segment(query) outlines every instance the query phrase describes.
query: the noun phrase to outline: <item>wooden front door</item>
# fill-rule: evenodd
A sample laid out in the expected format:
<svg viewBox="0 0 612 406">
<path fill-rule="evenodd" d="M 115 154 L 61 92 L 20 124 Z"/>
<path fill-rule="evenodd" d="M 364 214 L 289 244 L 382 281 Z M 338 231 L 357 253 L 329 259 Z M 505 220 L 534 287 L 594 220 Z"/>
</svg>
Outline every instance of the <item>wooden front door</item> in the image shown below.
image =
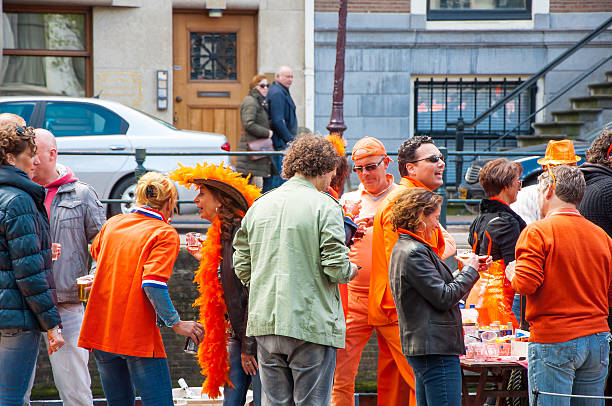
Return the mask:
<svg viewBox="0 0 612 406">
<path fill-rule="evenodd" d="M 192 11 L 186 12 L 176 12 L 173 16 L 173 40 L 174 46 L 173 61 L 174 123 L 178 128 L 219 133 L 225 135 L 232 149 L 236 150 L 241 131 L 239 106 L 249 89 L 249 82 L 256 73 L 256 33 L 256 15 L 226 13 L 220 18 L 210 18 L 206 13 Z"/>
</svg>

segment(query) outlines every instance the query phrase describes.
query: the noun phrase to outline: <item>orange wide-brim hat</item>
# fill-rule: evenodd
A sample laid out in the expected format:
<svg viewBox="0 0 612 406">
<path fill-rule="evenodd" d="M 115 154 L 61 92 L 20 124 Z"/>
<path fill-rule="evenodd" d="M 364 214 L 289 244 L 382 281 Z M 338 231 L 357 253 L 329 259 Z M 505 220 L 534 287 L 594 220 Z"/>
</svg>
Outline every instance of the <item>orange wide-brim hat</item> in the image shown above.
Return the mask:
<svg viewBox="0 0 612 406">
<path fill-rule="evenodd" d="M 545 156 L 537 161 L 537 163 L 543 166 L 550 165 L 564 165 L 576 163 L 581 159 L 575 152 L 573 144 L 571 140 L 566 139 L 557 141 L 553 140 L 549 141 L 546 149 Z"/>
</svg>

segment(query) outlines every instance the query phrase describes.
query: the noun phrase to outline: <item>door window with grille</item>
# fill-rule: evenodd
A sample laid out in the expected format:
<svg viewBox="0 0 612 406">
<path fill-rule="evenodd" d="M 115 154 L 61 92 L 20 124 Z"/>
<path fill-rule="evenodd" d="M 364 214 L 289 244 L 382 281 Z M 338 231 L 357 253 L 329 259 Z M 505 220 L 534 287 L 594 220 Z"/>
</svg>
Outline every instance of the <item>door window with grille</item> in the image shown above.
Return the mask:
<svg viewBox="0 0 612 406">
<path fill-rule="evenodd" d="M 236 33 L 218 33 L 208 32 L 204 33 L 194 32 L 190 32 L 191 50 L 191 80 L 237 80 L 237 62 L 236 41 L 237 37 Z"/>
</svg>

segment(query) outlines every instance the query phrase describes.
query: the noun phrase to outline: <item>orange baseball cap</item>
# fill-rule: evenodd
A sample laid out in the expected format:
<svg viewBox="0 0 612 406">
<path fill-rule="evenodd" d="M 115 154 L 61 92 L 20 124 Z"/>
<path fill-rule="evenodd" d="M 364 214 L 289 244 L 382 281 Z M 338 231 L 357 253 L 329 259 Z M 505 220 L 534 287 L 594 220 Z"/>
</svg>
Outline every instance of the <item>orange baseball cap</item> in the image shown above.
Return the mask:
<svg viewBox="0 0 612 406">
<path fill-rule="evenodd" d="M 365 137 L 357 141 L 353 148 L 352 153 L 352 161 L 370 156 L 376 156 L 378 155 L 387 156 L 385 148 L 381 141 L 373 137 Z"/>
<path fill-rule="evenodd" d="M 572 164 L 578 162 L 581 158 L 575 154 L 574 147 L 571 140 L 566 139 L 557 141 L 553 140 L 549 141 L 546 149 L 545 156 L 537 161 L 537 163 L 543 166 L 550 165 L 563 165 Z"/>
</svg>

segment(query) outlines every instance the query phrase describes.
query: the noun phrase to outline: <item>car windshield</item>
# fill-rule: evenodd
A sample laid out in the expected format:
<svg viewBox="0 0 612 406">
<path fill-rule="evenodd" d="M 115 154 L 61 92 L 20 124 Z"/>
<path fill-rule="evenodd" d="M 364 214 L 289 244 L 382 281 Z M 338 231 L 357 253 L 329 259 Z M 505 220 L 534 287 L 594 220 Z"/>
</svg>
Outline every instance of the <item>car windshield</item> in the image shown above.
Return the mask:
<svg viewBox="0 0 612 406">
<path fill-rule="evenodd" d="M 180 130 L 171 124 L 161 119 L 143 111 L 136 109 L 134 109 L 141 113 L 149 117 L 163 125 L 173 130 Z"/>
</svg>

